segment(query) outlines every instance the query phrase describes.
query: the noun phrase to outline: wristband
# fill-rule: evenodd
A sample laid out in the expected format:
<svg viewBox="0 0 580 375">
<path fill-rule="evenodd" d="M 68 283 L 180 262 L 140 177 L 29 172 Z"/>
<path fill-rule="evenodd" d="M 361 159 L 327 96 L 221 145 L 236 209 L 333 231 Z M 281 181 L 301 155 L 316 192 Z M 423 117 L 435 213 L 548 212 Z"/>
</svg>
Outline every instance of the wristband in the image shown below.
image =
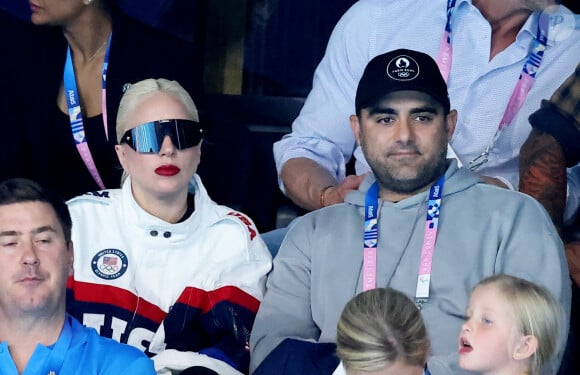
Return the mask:
<svg viewBox="0 0 580 375">
<path fill-rule="evenodd" d="M 336 185 L 327 185 L 329 186 L 325 186 L 321 191 L 320 198 L 319 200 L 321 208 L 324 208 L 325 206 L 325 194 L 327 190 L 335 186 Z"/>
</svg>

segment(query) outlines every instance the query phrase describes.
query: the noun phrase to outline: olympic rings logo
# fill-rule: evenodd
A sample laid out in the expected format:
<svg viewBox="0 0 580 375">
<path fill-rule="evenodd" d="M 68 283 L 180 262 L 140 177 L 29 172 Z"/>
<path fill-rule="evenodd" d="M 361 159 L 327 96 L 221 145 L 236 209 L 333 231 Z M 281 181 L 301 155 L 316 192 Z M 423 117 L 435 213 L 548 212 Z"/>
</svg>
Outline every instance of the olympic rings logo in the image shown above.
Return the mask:
<svg viewBox="0 0 580 375">
<path fill-rule="evenodd" d="M 117 272 L 118 268 L 116 266 L 112 265 L 108 265 L 103 263 L 103 264 L 100 265 L 99 268 L 102 272 L 113 273 Z"/>
</svg>

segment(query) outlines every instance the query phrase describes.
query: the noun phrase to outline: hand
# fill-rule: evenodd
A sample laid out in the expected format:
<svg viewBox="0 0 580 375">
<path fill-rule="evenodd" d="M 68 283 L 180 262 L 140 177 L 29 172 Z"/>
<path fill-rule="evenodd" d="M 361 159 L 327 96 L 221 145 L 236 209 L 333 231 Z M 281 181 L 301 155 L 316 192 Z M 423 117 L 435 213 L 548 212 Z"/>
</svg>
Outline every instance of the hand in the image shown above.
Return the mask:
<svg viewBox="0 0 580 375">
<path fill-rule="evenodd" d="M 566 243 L 565 246 L 567 262 L 569 268 L 570 276 L 576 285 L 580 287 L 580 241 L 576 241 L 574 242 Z"/>
<path fill-rule="evenodd" d="M 349 192 L 357 189 L 364 178 L 365 178 L 366 174 L 356 176 L 358 175 L 350 175 L 345 178 L 341 183 L 335 186 L 329 188 L 325 191 L 324 196 L 324 206 L 327 206 L 340 203 L 343 203 L 346 196 Z"/>
<path fill-rule="evenodd" d="M 502 188 L 506 188 L 507 190 L 508 186 L 505 183 L 498 179 L 493 177 L 487 176 L 479 176 L 481 180 L 485 183 L 494 185 Z"/>
</svg>

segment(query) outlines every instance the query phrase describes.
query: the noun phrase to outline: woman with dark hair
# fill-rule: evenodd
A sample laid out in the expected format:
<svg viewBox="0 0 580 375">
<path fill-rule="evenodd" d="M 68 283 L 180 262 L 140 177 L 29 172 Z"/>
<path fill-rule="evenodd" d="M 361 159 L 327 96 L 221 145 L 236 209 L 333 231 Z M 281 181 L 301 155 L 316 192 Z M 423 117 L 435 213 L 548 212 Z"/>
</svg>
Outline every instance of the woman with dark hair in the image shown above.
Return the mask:
<svg viewBox="0 0 580 375">
<path fill-rule="evenodd" d="M 0 10 L 0 44 L 4 49 L 0 68 L 4 73 L 0 85 L 0 126 L 3 134 L 0 149 L 0 179 L 10 177 L 24 177 L 31 178 L 69 198 L 88 191 L 118 187 L 120 183 L 121 170 L 114 151 L 115 118 L 120 99 L 127 86 L 144 78 L 161 77 L 178 80 L 194 98 L 200 88 L 200 59 L 194 46 L 160 31 L 130 19 L 108 0 L 30 0 L 31 22 L 23 22 Z"/>
</svg>

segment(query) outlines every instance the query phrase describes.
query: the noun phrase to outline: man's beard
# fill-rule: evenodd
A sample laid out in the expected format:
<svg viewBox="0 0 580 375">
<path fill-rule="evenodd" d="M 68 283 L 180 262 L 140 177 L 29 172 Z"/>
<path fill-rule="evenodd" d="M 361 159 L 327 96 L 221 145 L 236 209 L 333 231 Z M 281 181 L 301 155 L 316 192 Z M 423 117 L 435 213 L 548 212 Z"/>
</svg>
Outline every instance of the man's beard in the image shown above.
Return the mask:
<svg viewBox="0 0 580 375">
<path fill-rule="evenodd" d="M 446 158 L 447 150 L 447 140 L 442 144 L 441 151 L 433 158 L 431 162 L 419 168 L 415 177 L 409 178 L 400 178 L 396 177 L 396 171 L 391 166 L 369 160 L 369 164 L 373 172 L 381 187 L 397 194 L 410 194 L 424 190 L 428 186 L 435 182 L 439 177 L 445 173 L 447 166 Z"/>
</svg>

